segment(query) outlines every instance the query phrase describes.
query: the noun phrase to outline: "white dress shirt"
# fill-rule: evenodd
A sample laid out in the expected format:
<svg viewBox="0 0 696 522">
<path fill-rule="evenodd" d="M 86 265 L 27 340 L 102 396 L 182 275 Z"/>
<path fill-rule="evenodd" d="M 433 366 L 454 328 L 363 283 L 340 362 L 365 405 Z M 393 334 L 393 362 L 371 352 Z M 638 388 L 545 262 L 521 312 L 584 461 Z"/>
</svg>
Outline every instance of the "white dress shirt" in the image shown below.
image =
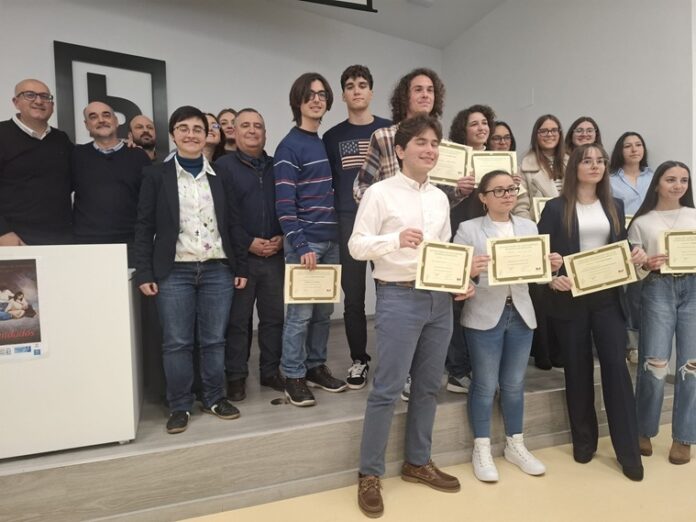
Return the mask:
<svg viewBox="0 0 696 522">
<path fill-rule="evenodd" d="M 12 118 L 13 122 L 24 132 L 33 138 L 37 139 L 42 140 L 51 132 L 51 127 L 47 124 L 46 128 L 43 133 L 39 133 L 35 131 L 23 123 L 19 118 L 19 114 L 15 114 Z"/>
<path fill-rule="evenodd" d="M 414 228 L 422 231 L 424 240 L 448 242 L 451 237 L 448 199 L 444 192 L 427 181 L 421 184 L 409 178 L 399 171 L 393 177 L 385 179 L 369 187 L 365 193 L 358 208 L 355 224 L 348 245 L 351 256 L 357 260 L 372 260 L 374 264 L 373 275 L 375 279 L 392 282 L 414 281 L 416 277 L 419 249 L 400 247 L 399 235 L 404 229 Z"/>
</svg>

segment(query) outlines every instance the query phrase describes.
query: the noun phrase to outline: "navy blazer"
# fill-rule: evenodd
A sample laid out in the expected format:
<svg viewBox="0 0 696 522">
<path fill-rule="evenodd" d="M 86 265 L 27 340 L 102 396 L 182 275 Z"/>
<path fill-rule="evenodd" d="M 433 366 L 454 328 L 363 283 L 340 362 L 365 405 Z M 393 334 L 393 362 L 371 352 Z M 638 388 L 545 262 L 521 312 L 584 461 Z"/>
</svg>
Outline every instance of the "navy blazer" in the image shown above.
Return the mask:
<svg viewBox="0 0 696 522">
<path fill-rule="evenodd" d="M 556 252 L 563 256 L 574 254 L 580 251 L 580 241 L 577 215 L 576 213 L 573 232 L 569 238 L 564 223 L 564 217 L 566 206 L 566 200 L 562 197 L 558 197 L 547 202 L 543 210 L 538 225 L 539 234 L 550 234 L 550 248 L 552 252 Z M 573 316 L 574 304 L 573 293 L 569 292 L 549 292 L 549 298 L 548 309 L 551 316 L 568 319 Z M 616 198 L 612 198 L 615 204 L 620 226 L 618 234 L 611 225 L 608 244 L 626 239 L 625 217 L 623 201 Z M 559 275 L 567 275 L 564 265 L 559 271 Z M 619 288 L 609 290 L 616 292 L 619 297 L 622 293 Z M 611 223 L 607 209 L 603 207 L 606 214 Z"/>
<path fill-rule="evenodd" d="M 176 168 L 174 158 L 165 163 L 153 165 L 143 169 L 143 178 L 139 199 L 134 248 L 136 273 L 135 278 L 138 285 L 151 282 L 158 282 L 168 276 L 174 264 L 179 228 L 180 213 Z M 247 251 L 241 244 L 237 229 L 240 225 L 236 206 L 226 195 L 226 187 L 222 176 L 207 175 L 213 200 L 218 227 L 221 237 L 223 249 L 228 259 L 230 270 L 236 277 L 247 277 Z"/>
</svg>

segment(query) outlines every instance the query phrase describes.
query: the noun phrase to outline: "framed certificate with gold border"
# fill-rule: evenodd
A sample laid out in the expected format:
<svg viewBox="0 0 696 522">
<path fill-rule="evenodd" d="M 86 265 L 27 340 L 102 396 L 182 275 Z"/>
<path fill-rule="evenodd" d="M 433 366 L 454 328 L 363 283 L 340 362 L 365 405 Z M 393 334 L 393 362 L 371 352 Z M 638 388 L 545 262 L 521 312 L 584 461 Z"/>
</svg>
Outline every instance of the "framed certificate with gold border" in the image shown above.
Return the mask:
<svg viewBox="0 0 696 522">
<path fill-rule="evenodd" d="M 285 304 L 339 303 L 341 294 L 341 265 L 326 264 L 322 265 L 317 265 L 315 269 L 311 270 L 300 264 L 286 264 L 285 269 L 284 298 Z"/>
<path fill-rule="evenodd" d="M 488 238 L 487 243 L 487 253 L 490 257 L 488 268 L 488 281 L 490 286 L 506 285 L 524 283 L 549 283 L 552 278 L 551 266 L 549 256 L 550 251 L 549 234 L 499 238 Z"/>
<path fill-rule="evenodd" d="M 634 282 L 637 280 L 635 268 L 631 260 L 631 254 L 628 242 L 624 240 L 598 248 L 570 255 L 564 257 L 564 263 L 568 275 L 572 283 L 572 295 L 576 297 L 615 287 Z"/>
<path fill-rule="evenodd" d="M 532 197 L 532 203 L 533 215 L 536 222 L 539 222 L 542 213 L 545 206 L 548 201 L 555 198 L 549 197 Z"/>
<path fill-rule="evenodd" d="M 660 273 L 696 273 L 696 230 L 674 230 L 663 231 L 660 236 L 659 243 L 661 253 L 667 255 L 668 259 L 660 268 Z"/>
<path fill-rule="evenodd" d="M 475 186 L 477 186 L 484 175 L 495 170 L 501 170 L 507 172 L 511 175 L 517 173 L 517 159 L 516 152 L 512 151 L 471 151 L 469 155 L 469 161 L 467 169 L 467 175 L 474 176 L 475 180 Z"/>
<path fill-rule="evenodd" d="M 474 250 L 472 246 L 451 243 L 431 241 L 424 241 L 421 245 L 418 258 L 417 273 L 415 287 L 420 289 L 458 293 L 465 293 L 470 283 L 470 277 Z"/>
<path fill-rule="evenodd" d="M 456 186 L 459 179 L 465 176 L 467 166 L 468 154 L 472 147 L 444 140 L 439 144 L 439 156 L 436 166 L 429 172 L 430 182 L 443 185 Z"/>
</svg>

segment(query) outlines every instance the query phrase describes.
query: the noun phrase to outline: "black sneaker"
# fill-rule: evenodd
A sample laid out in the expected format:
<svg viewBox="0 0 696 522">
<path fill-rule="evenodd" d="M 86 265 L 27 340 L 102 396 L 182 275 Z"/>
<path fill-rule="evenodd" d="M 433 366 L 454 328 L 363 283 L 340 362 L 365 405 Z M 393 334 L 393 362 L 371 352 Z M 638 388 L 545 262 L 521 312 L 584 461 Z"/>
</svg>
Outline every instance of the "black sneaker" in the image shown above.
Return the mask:
<svg viewBox="0 0 696 522">
<path fill-rule="evenodd" d="M 203 412 L 214 415 L 222 419 L 229 420 L 238 418 L 240 416 L 240 412 L 228 399 L 224 397 L 220 399 L 209 408 L 203 407 L 201 408 Z"/>
<path fill-rule="evenodd" d="M 315 405 L 315 399 L 312 393 L 307 386 L 306 379 L 304 378 L 295 379 L 291 378 L 286 378 L 284 392 L 291 404 L 301 407 L 306 407 Z"/>
<path fill-rule="evenodd" d="M 261 386 L 269 387 L 275 390 L 280 391 L 285 391 L 285 378 L 279 373 L 281 372 L 277 372 L 269 377 L 262 377 L 260 381 Z"/>
<path fill-rule="evenodd" d="M 367 383 L 367 375 L 369 370 L 369 366 L 366 362 L 364 363 L 356 359 L 348 370 L 348 375 L 346 381 L 349 389 L 362 389 Z"/>
<path fill-rule="evenodd" d="M 229 380 L 227 383 L 227 398 L 232 401 L 241 401 L 246 398 L 245 387 L 245 378 L 239 378 L 237 379 Z"/>
<path fill-rule="evenodd" d="M 320 388 L 330 392 L 343 392 L 347 387 L 347 383 L 333 377 L 327 366 L 322 364 L 307 371 L 306 377 L 307 385 Z"/>
<path fill-rule="evenodd" d="M 187 428 L 190 417 L 190 413 L 187 411 L 175 411 L 171 413 L 166 425 L 166 429 L 169 434 L 175 434 L 184 432 Z"/>
</svg>

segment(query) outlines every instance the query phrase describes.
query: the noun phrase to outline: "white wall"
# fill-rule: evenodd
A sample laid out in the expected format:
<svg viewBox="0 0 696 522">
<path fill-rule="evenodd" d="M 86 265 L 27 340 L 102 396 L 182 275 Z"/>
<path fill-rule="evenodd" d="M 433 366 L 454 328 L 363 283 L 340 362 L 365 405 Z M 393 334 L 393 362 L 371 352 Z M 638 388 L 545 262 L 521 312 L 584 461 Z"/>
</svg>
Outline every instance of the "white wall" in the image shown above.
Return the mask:
<svg viewBox="0 0 696 522">
<path fill-rule="evenodd" d="M 443 72 L 448 92 L 445 120 L 447 127 L 457 111 L 475 103 L 490 103 L 500 118 L 511 123 L 520 150 L 525 151 L 529 146 L 532 125 L 538 116 L 550 112 L 560 117 L 565 130 L 579 115 L 590 115 L 598 121 L 605 145 L 610 153 L 618 136 L 626 130 L 636 130 L 645 136 L 652 168 L 668 158 L 688 162 L 692 159 L 692 110 L 695 102 L 692 92 L 691 0 L 638 1 L 634 0 L 523 0 L 508 0 L 445 48 L 443 55 Z"/>
</svg>

